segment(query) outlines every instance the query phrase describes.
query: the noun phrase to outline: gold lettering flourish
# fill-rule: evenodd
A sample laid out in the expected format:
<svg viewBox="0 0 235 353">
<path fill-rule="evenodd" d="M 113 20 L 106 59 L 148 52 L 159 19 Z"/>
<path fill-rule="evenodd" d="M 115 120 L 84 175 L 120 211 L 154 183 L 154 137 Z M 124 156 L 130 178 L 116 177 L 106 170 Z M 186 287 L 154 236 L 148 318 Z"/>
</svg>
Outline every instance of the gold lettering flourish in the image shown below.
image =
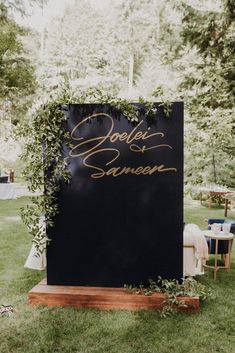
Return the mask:
<svg viewBox="0 0 235 353">
<path fill-rule="evenodd" d="M 171 149 L 172 149 L 172 146 L 166 144 L 162 144 L 149 147 L 146 147 L 145 145 L 141 147 L 135 144 L 131 144 L 130 146 L 130 150 L 134 152 L 140 152 L 144 153 L 146 151 L 157 148 L 165 147 Z"/>
</svg>

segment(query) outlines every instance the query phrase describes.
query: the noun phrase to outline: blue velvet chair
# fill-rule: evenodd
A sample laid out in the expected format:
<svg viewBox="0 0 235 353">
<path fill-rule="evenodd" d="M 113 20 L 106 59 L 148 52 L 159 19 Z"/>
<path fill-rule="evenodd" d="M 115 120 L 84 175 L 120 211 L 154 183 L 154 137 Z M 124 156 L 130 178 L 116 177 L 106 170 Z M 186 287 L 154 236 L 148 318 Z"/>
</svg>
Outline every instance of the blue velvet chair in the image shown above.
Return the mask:
<svg viewBox="0 0 235 353">
<path fill-rule="evenodd" d="M 210 229 L 210 225 L 214 223 L 219 223 L 224 224 L 222 223 L 227 223 L 231 224 L 231 227 L 230 232 L 234 234 L 235 234 L 235 221 L 233 220 L 215 219 L 208 219 L 208 229 Z M 218 242 L 218 254 L 227 254 L 228 252 L 228 241 L 224 240 Z M 215 241 L 216 240 L 207 238 L 207 241 L 209 249 L 209 253 L 211 254 L 215 254 Z"/>
</svg>

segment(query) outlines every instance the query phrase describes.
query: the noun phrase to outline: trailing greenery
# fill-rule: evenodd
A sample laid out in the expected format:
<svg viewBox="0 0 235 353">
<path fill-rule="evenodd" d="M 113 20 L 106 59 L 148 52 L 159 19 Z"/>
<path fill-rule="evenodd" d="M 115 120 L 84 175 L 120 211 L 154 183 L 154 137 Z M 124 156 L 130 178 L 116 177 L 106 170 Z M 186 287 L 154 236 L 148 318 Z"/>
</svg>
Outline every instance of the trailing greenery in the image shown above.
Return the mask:
<svg viewBox="0 0 235 353">
<path fill-rule="evenodd" d="M 56 101 L 52 101 L 40 107 L 30 119 L 21 127 L 21 133 L 27 140 L 22 158 L 25 162 L 25 169 L 23 173 L 25 179 L 31 192 L 41 192 L 41 196 L 31 198 L 31 203 L 26 206 L 21 212 L 24 223 L 28 226 L 29 232 L 33 235 L 36 248 L 38 253 L 42 253 L 45 249 L 46 244 L 48 240 L 46 233 L 46 228 L 41 226 L 40 218 L 44 215 L 46 227 L 50 227 L 53 223 L 53 219 L 57 212 L 56 194 L 59 190 L 61 183 L 68 183 L 70 176 L 67 159 L 62 157 L 63 150 L 70 147 L 69 135 L 64 130 L 63 125 L 66 121 L 66 117 L 61 108 L 62 103 L 66 102 L 66 98 L 63 93 Z"/>
<path fill-rule="evenodd" d="M 159 275 L 156 281 L 149 279 L 149 286 L 145 287 L 142 284 L 138 287 L 130 285 L 124 285 L 124 287 L 128 292 L 141 295 L 151 295 L 156 292 L 158 293 L 161 292 L 166 293 L 170 298 L 172 297 L 187 296 L 191 297 L 195 296 L 199 296 L 202 301 L 203 301 L 213 296 L 212 295 L 211 290 L 207 288 L 199 282 L 192 278 L 191 277 L 183 279 L 181 283 L 175 279 L 171 280 L 163 279 Z"/>
<path fill-rule="evenodd" d="M 163 107 L 163 110 L 166 117 L 169 117 L 172 111 L 172 102 L 167 99 L 164 94 L 162 87 L 158 86 L 152 93 L 153 97 L 159 98 L 160 97 L 161 104 L 159 105 Z"/>
<path fill-rule="evenodd" d="M 79 97 L 72 93 L 71 95 L 73 103 L 96 103 L 109 104 L 122 113 L 124 117 L 132 123 L 138 123 L 140 116 L 141 109 L 143 109 L 147 118 L 157 118 L 157 109 L 152 102 L 146 101 L 143 97 L 139 97 L 138 102 L 134 102 L 142 104 L 140 108 L 135 105 L 130 103 L 127 99 L 119 98 L 114 97 L 108 94 L 105 94 L 104 91 L 96 87 L 92 87 L 84 91 L 80 92 Z M 163 106 L 163 111 L 167 117 L 167 111 L 165 107 L 168 103 L 167 101 L 165 105 L 164 101 L 163 103 L 160 103 L 160 106 Z M 161 96 L 157 95 L 153 97 L 158 97 L 161 101 Z M 66 89 L 70 90 L 69 87 Z"/>
<path fill-rule="evenodd" d="M 193 297 L 198 296 L 201 302 L 213 297 L 211 289 L 202 284 L 196 280 L 192 278 L 184 278 L 181 283 L 175 279 L 171 280 L 163 279 L 159 276 L 157 280 L 155 281 L 151 279 L 149 281 L 149 286 L 145 287 L 142 284 L 137 287 L 130 285 L 125 284 L 124 287 L 128 293 L 141 295 L 145 295 L 149 296 L 155 293 L 159 293 L 161 292 L 166 294 L 167 298 L 165 301 L 165 305 L 161 311 L 161 316 L 166 317 L 172 314 L 177 312 L 177 307 L 188 307 L 183 300 L 179 300 L 179 297 Z"/>
</svg>

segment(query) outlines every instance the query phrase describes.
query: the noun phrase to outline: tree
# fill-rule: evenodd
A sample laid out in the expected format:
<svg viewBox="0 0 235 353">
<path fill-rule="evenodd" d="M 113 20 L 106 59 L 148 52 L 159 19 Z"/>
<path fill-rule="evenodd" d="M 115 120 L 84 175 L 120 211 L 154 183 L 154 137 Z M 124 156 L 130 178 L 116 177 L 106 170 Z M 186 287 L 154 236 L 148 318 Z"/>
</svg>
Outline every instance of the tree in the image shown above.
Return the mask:
<svg viewBox="0 0 235 353">
<path fill-rule="evenodd" d="M 180 37 L 181 21 L 181 13 L 178 12 L 174 6 L 175 0 L 162 1 L 153 2 L 153 4 L 157 4 L 156 8 L 151 7 L 151 13 L 154 15 L 155 19 L 152 24 L 156 29 L 154 40 L 151 41 L 148 52 L 144 59 L 140 69 L 138 80 L 136 82 L 137 89 L 143 96 L 151 98 L 154 91 L 157 94 L 157 99 L 179 100 L 180 96 L 178 88 L 179 83 L 183 74 L 181 70 L 176 70 L 175 59 L 177 50 L 181 41 Z"/>
<path fill-rule="evenodd" d="M 61 81 L 65 80 L 69 81 L 72 86 L 78 87 L 91 84 L 98 85 L 100 81 L 109 83 L 111 80 L 115 81 L 115 77 L 113 77 L 110 68 L 112 64 L 108 58 L 112 53 L 109 47 L 109 34 L 107 21 L 105 21 L 102 14 L 97 12 L 90 6 L 89 1 L 78 1 L 74 4 L 66 9 L 62 18 L 55 19 L 46 30 L 45 46 L 44 67 L 42 71 L 43 83 L 47 88 L 51 89 L 51 87 L 56 88 Z"/>
<path fill-rule="evenodd" d="M 28 32 L 16 24 L 9 16 L 6 7 L 1 4 L 0 9 L 0 104 L 2 108 L 2 114 L 7 113 L 8 117 L 12 117 L 12 121 L 16 122 L 20 119 L 20 115 L 24 114 L 30 102 L 32 93 L 35 91 L 36 86 L 34 74 L 34 69 L 26 55 L 26 51 L 22 42 L 22 37 Z"/>
<path fill-rule="evenodd" d="M 124 88 L 136 86 L 142 73 L 143 65 L 151 59 L 156 61 L 156 55 L 160 56 L 158 43 L 163 42 L 164 22 L 161 16 L 165 9 L 165 1 L 146 0 L 142 1 L 119 1 L 118 6 L 110 2 L 109 11 L 101 12 L 95 11 L 86 0 L 77 2 L 66 10 L 64 16 L 55 20 L 47 29 L 44 66 L 45 82 L 47 87 L 55 87 L 64 77 L 74 84 L 92 83 L 97 86 L 101 83 L 115 94 Z"/>
<path fill-rule="evenodd" d="M 48 0 L 6 0 L 2 1 L 2 0 L 0 2 L 0 4 L 4 5 L 7 10 L 10 11 L 15 11 L 21 13 L 22 16 L 26 16 L 27 15 L 27 11 L 26 10 L 27 6 L 31 6 L 35 4 L 40 6 L 41 7 L 48 2 L 46 1 Z"/>
<path fill-rule="evenodd" d="M 235 42 L 234 38 L 235 24 L 235 2 L 231 0 L 222 0 L 220 11 L 208 11 L 196 9 L 191 6 L 183 4 L 183 22 L 182 37 L 185 48 L 189 45 L 191 49 L 195 49 L 197 58 L 190 73 L 186 74 L 181 86 L 181 90 L 187 93 L 190 130 L 187 131 L 187 141 L 188 153 L 186 173 L 186 180 L 196 183 L 208 182 L 223 183 L 230 187 L 235 187 L 234 162 L 235 147 L 233 134 L 234 130 L 234 120 L 235 116 L 233 107 L 235 102 Z"/>
<path fill-rule="evenodd" d="M 114 19 L 113 24 L 114 41 L 120 50 L 117 53 L 119 60 L 119 65 L 124 63 L 123 71 L 128 79 L 129 90 L 131 91 L 133 87 L 137 82 L 141 74 L 142 65 L 148 57 L 151 51 L 157 44 L 159 37 L 159 31 L 160 15 L 164 5 L 162 1 L 157 2 L 153 0 L 136 1 L 132 0 L 128 0 L 122 1 L 115 8 L 113 14 Z"/>
</svg>

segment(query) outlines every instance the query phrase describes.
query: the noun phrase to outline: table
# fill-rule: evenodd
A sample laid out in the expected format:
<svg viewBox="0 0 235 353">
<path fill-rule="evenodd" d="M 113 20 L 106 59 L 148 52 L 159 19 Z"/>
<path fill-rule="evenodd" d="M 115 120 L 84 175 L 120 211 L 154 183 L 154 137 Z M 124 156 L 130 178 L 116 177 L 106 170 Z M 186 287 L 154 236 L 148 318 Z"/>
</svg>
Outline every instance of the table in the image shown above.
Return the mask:
<svg viewBox="0 0 235 353">
<path fill-rule="evenodd" d="M 231 252 L 234 235 L 231 233 L 230 233 L 227 235 L 224 234 L 224 232 L 219 232 L 219 234 L 215 234 L 212 230 L 207 230 L 203 231 L 204 235 L 209 238 L 215 240 L 215 255 L 214 266 L 205 264 L 204 267 L 211 268 L 215 269 L 214 270 L 214 278 L 216 281 L 216 275 L 218 270 L 221 269 L 225 269 L 228 271 L 230 270 L 230 266 L 231 260 L 230 262 L 231 256 Z M 225 265 L 223 266 L 218 266 L 217 262 L 218 258 L 218 244 L 219 240 L 228 240 L 228 253 L 226 254 L 226 258 Z"/>
<path fill-rule="evenodd" d="M 9 183 L 0 183 L 0 199 L 15 199 L 17 195 L 16 194 L 16 190 L 14 185 Z"/>
<path fill-rule="evenodd" d="M 215 191 L 210 191 L 210 199 L 209 208 L 212 208 L 212 199 L 213 195 L 219 196 L 219 206 L 221 203 L 221 196 L 225 195 L 227 192 Z"/>
<path fill-rule="evenodd" d="M 199 188 L 200 194 L 200 201 L 202 205 L 202 193 L 209 193 L 210 199 L 209 204 L 209 208 L 212 208 L 212 199 L 213 195 L 218 196 L 219 202 L 219 206 L 221 203 L 221 196 L 224 196 L 230 192 L 227 188 L 223 187 L 221 187 L 214 185 L 216 186 L 208 187 L 201 187 Z"/>
<path fill-rule="evenodd" d="M 228 194 L 228 193 L 224 196 L 225 200 L 225 203 L 224 216 L 227 217 L 228 207 L 229 201 L 232 202 L 230 201 L 235 201 L 235 193 L 232 193 Z"/>
</svg>

